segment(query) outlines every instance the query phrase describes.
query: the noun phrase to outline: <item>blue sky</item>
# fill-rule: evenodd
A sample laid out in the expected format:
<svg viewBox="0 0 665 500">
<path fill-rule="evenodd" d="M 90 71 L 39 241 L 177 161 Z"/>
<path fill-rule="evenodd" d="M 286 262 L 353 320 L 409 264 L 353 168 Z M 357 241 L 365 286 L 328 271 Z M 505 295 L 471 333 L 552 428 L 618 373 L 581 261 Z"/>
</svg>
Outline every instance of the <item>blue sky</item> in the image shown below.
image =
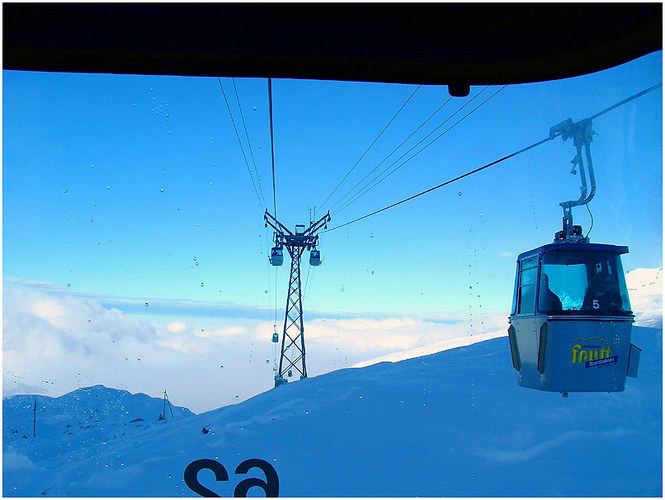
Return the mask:
<svg viewBox="0 0 665 500">
<path fill-rule="evenodd" d="M 228 326 L 231 317 L 273 323 L 277 301 L 277 318 L 282 318 L 290 261 L 276 271 L 266 261 L 273 235 L 263 226 L 263 207 L 257 200 L 216 78 L 29 73 L 6 70 L 3 74 L 3 272 L 6 287 L 31 286 L 42 291 L 70 293 L 163 326 L 186 316 Z M 562 222 L 559 202 L 579 196 L 579 179 L 570 174 L 573 144 L 557 139 L 497 166 L 378 215 L 321 235 L 322 266 L 311 270 L 304 264 L 306 319 L 383 318 L 400 317 L 469 323 L 490 315 L 506 318 L 510 311 L 516 254 L 551 241 Z M 331 228 L 428 188 L 546 137 L 551 126 L 567 118 L 583 119 L 661 80 L 661 51 L 616 68 L 586 76 L 551 82 L 509 86 L 355 203 L 332 217 Z M 308 221 L 309 210 L 323 202 L 417 86 L 369 83 L 275 80 L 273 86 L 277 207 L 279 219 L 289 227 Z M 593 156 L 599 190 L 590 205 L 594 220 L 591 241 L 629 245 L 625 270 L 662 266 L 662 93 L 659 89 L 594 121 Z M 450 97 L 445 86 L 423 86 L 330 199 L 334 203 Z M 267 83 L 265 79 L 235 79 L 267 207 L 272 210 Z M 483 89 L 473 86 L 469 98 L 455 98 L 380 168 L 385 167 Z M 232 79 L 221 79 L 247 152 Z M 575 222 L 589 229 L 589 217 L 585 209 L 574 210 Z M 498 91 L 499 86 L 488 88 L 474 103 Z M 461 112 L 438 133 L 465 114 Z"/>
</svg>

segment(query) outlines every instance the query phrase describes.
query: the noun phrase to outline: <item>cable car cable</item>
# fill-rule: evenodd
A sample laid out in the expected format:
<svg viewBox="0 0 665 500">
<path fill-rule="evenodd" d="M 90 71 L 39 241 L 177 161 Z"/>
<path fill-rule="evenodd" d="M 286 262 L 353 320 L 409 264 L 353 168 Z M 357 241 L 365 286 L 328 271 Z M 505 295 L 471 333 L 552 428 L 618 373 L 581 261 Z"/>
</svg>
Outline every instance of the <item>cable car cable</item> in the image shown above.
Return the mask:
<svg viewBox="0 0 665 500">
<path fill-rule="evenodd" d="M 598 117 L 606 113 L 631 101 L 640 97 L 657 89 L 662 87 L 662 81 L 661 83 L 654 85 L 635 94 L 607 108 L 599 112 L 588 118 L 589 120 L 593 120 Z"/>
<path fill-rule="evenodd" d="M 232 77 L 232 81 L 237 102 L 240 113 L 241 118 L 243 127 L 248 144 L 248 147 L 250 154 L 255 173 L 257 178 L 259 191 L 262 199 L 263 199 L 265 205 L 265 199 L 260 180 L 259 172 L 256 164 L 251 143 L 245 121 L 244 115 L 240 101 L 235 81 L 235 78 Z"/>
<path fill-rule="evenodd" d="M 324 233 L 329 232 L 349 225 L 377 214 L 426 194 L 457 181 L 495 165 L 525 152 L 541 145 L 554 139 L 551 137 L 547 137 L 528 146 L 496 160 L 428 189 L 370 213 L 321 232 Z M 614 109 L 655 90 L 662 87 L 662 82 L 635 94 L 589 117 L 591 120 L 600 116 Z"/>
<path fill-rule="evenodd" d="M 403 154 L 392 163 L 381 171 L 378 175 L 381 176 L 387 170 L 398 162 L 429 137 L 446 123 L 454 116 L 467 106 L 483 93 L 490 86 L 486 86 L 472 98 L 465 103 L 452 114 Z M 356 198 L 361 196 L 371 188 L 370 185 L 377 180 L 377 176 L 365 186 L 361 189 L 361 194 L 357 193 L 353 196 Z M 369 174 L 355 186 L 331 207 L 331 210 L 337 205 L 357 187 Z M 343 208 L 349 204 L 347 199 L 347 203 L 342 207 Z M 379 165 L 385 161 L 386 157 Z M 338 213 L 341 209 L 334 212 Z"/>
<path fill-rule="evenodd" d="M 273 199 L 274 207 L 274 212 L 275 218 L 277 218 L 276 201 L 275 173 L 275 165 L 274 142 L 273 119 L 272 87 L 272 78 L 268 78 L 268 90 L 269 106 L 270 128 L 271 150 L 272 174 Z"/>
<path fill-rule="evenodd" d="M 548 137 L 510 154 L 461 175 L 421 192 L 370 213 L 322 232 L 329 232 L 354 223 L 392 208 L 424 195 L 445 186 L 488 168 L 534 148 L 542 144 L 551 140 L 553 140 Z"/>
<path fill-rule="evenodd" d="M 426 149 L 482 106 L 504 89 L 507 86 L 505 85 L 474 108 L 452 125 L 415 153 L 382 177 L 377 177 L 374 181 L 374 183 L 369 185 L 362 191 L 335 212 L 336 214 L 343 210 L 387 178 L 416 156 Z M 389 168 L 393 166 L 403 158 L 425 139 L 431 135 L 431 133 L 403 155 L 384 170 L 382 174 L 386 172 Z M 479 96 L 482 92 L 481 90 L 474 98 Z M 465 106 L 471 102 L 470 100 Z"/>
<path fill-rule="evenodd" d="M 342 179 L 324 201 L 320 206 L 321 210 L 325 205 L 325 204 L 332 196 L 351 173 L 365 156 L 392 123 L 406 106 L 408 103 L 418 91 L 421 87 L 421 85 L 418 85 L 411 95 L 407 99 L 383 129 L 367 148 L 360 157 Z"/>
<path fill-rule="evenodd" d="M 264 200 L 262 201 L 258 191 L 246 155 L 235 123 L 227 97 L 222 85 L 221 78 L 217 77 L 227 108 L 241 151 L 254 189 L 256 195 L 260 205 L 265 209 L 266 205 Z"/>
<path fill-rule="evenodd" d="M 329 208 L 332 210 L 339 204 L 352 192 L 361 184 L 373 173 L 391 156 L 409 140 L 414 135 L 428 122 L 446 106 L 451 101 L 453 97 L 451 96 L 435 111 L 412 132 L 396 147 L 375 167 L 371 170 L 355 185 L 342 197 Z"/>
</svg>

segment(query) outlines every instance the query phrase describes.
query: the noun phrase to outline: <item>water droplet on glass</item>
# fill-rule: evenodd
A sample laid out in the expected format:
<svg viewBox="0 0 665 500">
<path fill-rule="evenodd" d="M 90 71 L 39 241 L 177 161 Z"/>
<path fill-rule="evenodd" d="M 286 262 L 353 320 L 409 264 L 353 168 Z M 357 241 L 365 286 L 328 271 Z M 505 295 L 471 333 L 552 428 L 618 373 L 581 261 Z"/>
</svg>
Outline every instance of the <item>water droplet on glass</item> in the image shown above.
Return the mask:
<svg viewBox="0 0 665 500">
<path fill-rule="evenodd" d="M 164 193 L 164 188 L 160 188 L 160 193 Z"/>
<path fill-rule="evenodd" d="M 91 223 L 94 222 L 93 218 L 91 218 L 90 221 Z"/>
<path fill-rule="evenodd" d="M 270 363 L 268 359 L 266 359 L 266 364 L 269 364 Z"/>
<path fill-rule="evenodd" d="M 111 186 L 110 188 L 110 185 L 107 185 L 106 188 L 108 190 L 110 190 Z"/>
<path fill-rule="evenodd" d="M 202 281 L 200 285 L 202 287 L 204 287 L 204 283 Z"/>
<path fill-rule="evenodd" d="M 67 189 L 63 189 L 63 193 L 66 194 L 68 193 L 68 190 Z"/>
<path fill-rule="evenodd" d="M 149 307 L 149 303 L 147 302 L 145 302 L 145 307 Z"/>
<path fill-rule="evenodd" d="M 458 193 L 458 196 L 461 196 L 462 194 L 462 193 L 460 190 Z"/>
<path fill-rule="evenodd" d="M 265 294 L 269 293 L 268 292 L 267 288 L 265 291 Z"/>
<path fill-rule="evenodd" d="M 254 111 L 258 110 L 257 109 L 257 107 L 255 106 L 251 109 Z"/>
<path fill-rule="evenodd" d="M 71 287 L 71 284 L 69 283 L 67 283 L 67 287 Z"/>
</svg>

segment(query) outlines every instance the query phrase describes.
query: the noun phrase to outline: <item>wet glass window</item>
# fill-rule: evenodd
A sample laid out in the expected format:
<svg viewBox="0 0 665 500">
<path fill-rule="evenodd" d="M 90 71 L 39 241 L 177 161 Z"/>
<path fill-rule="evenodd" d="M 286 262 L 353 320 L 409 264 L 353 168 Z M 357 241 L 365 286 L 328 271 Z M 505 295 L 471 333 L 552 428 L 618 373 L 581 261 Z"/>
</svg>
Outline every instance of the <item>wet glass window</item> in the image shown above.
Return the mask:
<svg viewBox="0 0 665 500">
<path fill-rule="evenodd" d="M 572 253 L 560 252 L 551 252 L 544 254 L 542 263 L 538 302 L 538 309 L 542 312 L 557 312 L 584 311 L 590 313 L 615 314 L 628 314 L 631 310 L 626 287 L 625 279 L 619 256 L 615 254 L 604 252 L 576 252 Z"/>
<path fill-rule="evenodd" d="M 520 277 L 519 314 L 533 314 L 535 309 L 535 290 L 537 274 L 537 257 L 532 257 L 523 261 L 522 262 L 522 271 Z"/>
</svg>

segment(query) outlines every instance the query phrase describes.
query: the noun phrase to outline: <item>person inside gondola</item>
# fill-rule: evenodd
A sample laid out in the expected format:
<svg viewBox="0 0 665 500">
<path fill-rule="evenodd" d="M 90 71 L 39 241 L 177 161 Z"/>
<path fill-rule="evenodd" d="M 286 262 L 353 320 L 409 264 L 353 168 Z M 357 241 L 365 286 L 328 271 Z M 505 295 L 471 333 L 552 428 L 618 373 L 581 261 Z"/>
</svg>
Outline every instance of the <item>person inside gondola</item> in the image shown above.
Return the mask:
<svg viewBox="0 0 665 500">
<path fill-rule="evenodd" d="M 541 275 L 539 299 L 539 309 L 543 312 L 557 312 L 563 310 L 561 299 L 549 288 L 549 276 L 544 273 Z"/>
<path fill-rule="evenodd" d="M 616 275 L 610 272 L 610 269 L 607 263 L 599 263 L 599 270 L 590 281 L 585 295 L 582 310 L 609 312 L 616 312 L 622 310 L 622 299 L 619 290 Z"/>
</svg>

